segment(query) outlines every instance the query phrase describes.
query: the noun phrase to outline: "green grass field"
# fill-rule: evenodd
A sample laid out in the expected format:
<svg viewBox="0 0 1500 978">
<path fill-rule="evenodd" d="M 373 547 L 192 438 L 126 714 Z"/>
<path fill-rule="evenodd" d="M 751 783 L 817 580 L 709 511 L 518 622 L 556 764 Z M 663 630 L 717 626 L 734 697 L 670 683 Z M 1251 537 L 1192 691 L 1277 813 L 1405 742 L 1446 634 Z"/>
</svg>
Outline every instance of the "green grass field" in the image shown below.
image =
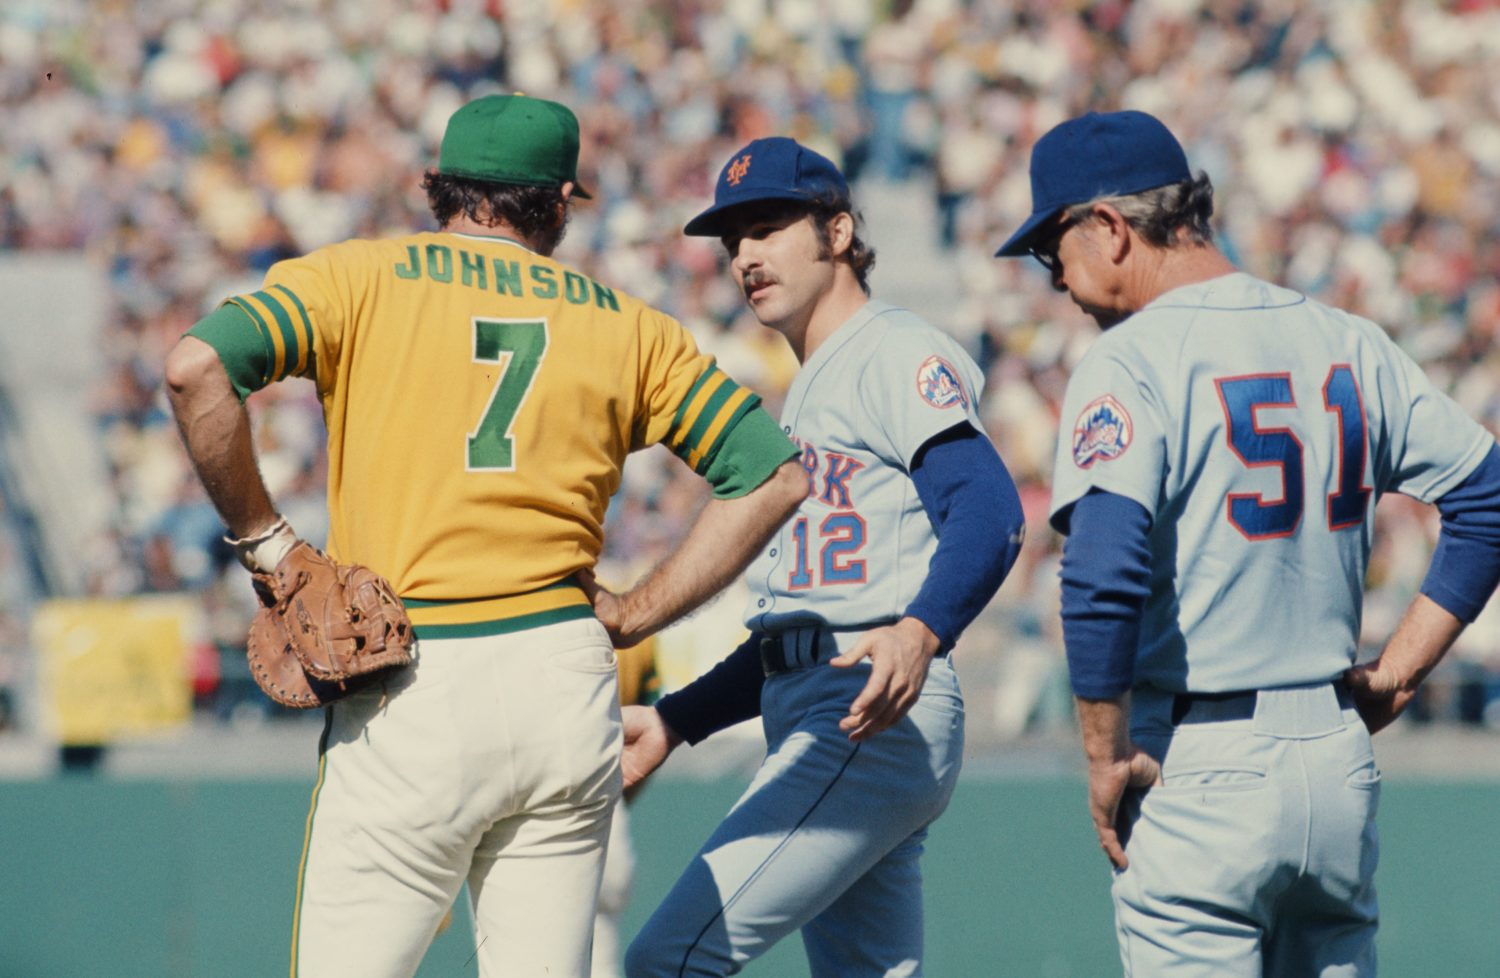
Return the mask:
<svg viewBox="0 0 1500 978">
<path fill-rule="evenodd" d="M 0 782 L 0 970 L 2 978 L 259 978 L 286 973 L 291 903 L 310 785 L 278 780 L 256 782 L 60 779 Z M 1108 895 L 1108 871 L 1091 835 L 1081 782 L 1069 779 L 968 777 L 931 836 L 926 864 L 930 978 L 1093 978 L 1118 974 Z M 1500 799 L 1497 783 L 1398 782 L 1388 778 L 1382 801 L 1381 974 L 1387 978 L 1492 978 L 1500 973 L 1500 851 L 1486 843 Z M 662 780 L 641 795 L 632 814 L 640 868 L 625 931 L 633 933 L 740 790 L 740 783 Z M 461 920 L 435 943 L 420 972 L 422 978 L 472 977 L 472 943 Z M 753 978 L 795 978 L 806 973 L 799 942 L 793 938 L 743 972 Z"/>
</svg>

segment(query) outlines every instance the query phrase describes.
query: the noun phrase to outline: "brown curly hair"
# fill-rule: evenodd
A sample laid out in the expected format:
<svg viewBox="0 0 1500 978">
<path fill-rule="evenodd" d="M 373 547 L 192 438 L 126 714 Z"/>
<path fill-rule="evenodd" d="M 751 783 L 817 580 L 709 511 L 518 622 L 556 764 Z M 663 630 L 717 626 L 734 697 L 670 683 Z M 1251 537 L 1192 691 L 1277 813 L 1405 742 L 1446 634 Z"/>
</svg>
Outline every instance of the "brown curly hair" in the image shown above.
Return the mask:
<svg viewBox="0 0 1500 978">
<path fill-rule="evenodd" d="M 427 196 L 429 207 L 440 226 L 444 226 L 461 214 L 478 223 L 488 225 L 502 220 L 542 253 L 550 253 L 563 238 L 571 213 L 570 204 L 557 187 L 504 184 L 461 177 L 429 171 L 424 175 L 421 185 Z"/>
</svg>

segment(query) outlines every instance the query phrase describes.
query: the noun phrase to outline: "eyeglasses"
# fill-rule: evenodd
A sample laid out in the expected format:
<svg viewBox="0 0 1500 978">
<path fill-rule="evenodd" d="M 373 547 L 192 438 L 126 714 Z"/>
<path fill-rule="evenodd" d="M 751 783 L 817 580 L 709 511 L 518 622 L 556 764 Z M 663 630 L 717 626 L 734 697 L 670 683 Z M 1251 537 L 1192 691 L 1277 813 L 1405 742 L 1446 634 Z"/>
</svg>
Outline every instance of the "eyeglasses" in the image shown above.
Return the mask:
<svg viewBox="0 0 1500 978">
<path fill-rule="evenodd" d="M 1030 254 L 1051 274 L 1055 275 L 1062 267 L 1058 257 L 1058 250 L 1062 238 L 1071 228 L 1079 223 L 1083 219 L 1069 214 L 1060 222 L 1052 227 L 1047 235 L 1039 240 L 1028 249 Z"/>
</svg>

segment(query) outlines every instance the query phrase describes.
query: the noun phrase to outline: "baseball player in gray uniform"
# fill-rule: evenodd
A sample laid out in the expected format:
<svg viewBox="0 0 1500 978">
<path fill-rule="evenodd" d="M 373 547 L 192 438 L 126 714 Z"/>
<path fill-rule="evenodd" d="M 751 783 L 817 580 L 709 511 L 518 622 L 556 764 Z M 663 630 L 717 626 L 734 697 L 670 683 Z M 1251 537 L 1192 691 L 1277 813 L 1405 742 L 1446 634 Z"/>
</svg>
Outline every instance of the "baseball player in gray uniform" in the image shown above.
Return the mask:
<svg viewBox="0 0 1500 978">
<path fill-rule="evenodd" d="M 788 138 L 756 139 L 732 157 L 718 178 L 714 205 L 687 225 L 687 234 L 721 237 L 734 275 L 757 319 L 782 333 L 803 365 L 786 396 L 781 424 L 800 446 L 808 483 L 805 501 L 748 570 L 750 638 L 704 677 L 652 707 L 627 710 L 625 765 L 627 785 L 647 775 L 683 740 L 694 743 L 733 723 L 762 714 L 769 752 L 745 794 L 711 836 L 626 953 L 628 978 L 730 975 L 799 927 L 815 978 L 921 975 L 923 926 L 919 860 L 928 826 L 942 813 L 954 788 L 962 757 L 964 709 L 950 653 L 962 630 L 993 596 L 1018 552 L 1024 524 L 1017 491 L 976 414 L 981 373 L 956 341 L 908 312 L 868 298 L 866 277 L 874 255 L 860 239 L 846 181 L 830 161 Z"/>
<path fill-rule="evenodd" d="M 1065 121 L 1037 141 L 1031 160 L 1033 214 L 998 253 L 1036 256 L 1063 290 L 1105 330 L 1076 369 L 1067 388 L 1054 476 L 1051 523 L 1067 537 L 1061 572 L 1065 645 L 1083 730 L 1093 821 L 1115 870 L 1113 893 L 1124 973 L 1137 976 L 1367 976 L 1375 971 L 1378 773 L 1368 734 L 1393 718 L 1425 673 L 1487 601 L 1500 575 L 1500 456 L 1493 438 L 1438 390 L 1375 324 L 1237 271 L 1211 241 L 1212 190 L 1206 175 L 1191 176 L 1181 145 L 1158 120 L 1142 112 L 1116 112 Z M 1437 505 L 1443 528 L 1428 578 L 1376 665 L 1353 670 L 1376 499 L 1391 490 Z"/>
</svg>

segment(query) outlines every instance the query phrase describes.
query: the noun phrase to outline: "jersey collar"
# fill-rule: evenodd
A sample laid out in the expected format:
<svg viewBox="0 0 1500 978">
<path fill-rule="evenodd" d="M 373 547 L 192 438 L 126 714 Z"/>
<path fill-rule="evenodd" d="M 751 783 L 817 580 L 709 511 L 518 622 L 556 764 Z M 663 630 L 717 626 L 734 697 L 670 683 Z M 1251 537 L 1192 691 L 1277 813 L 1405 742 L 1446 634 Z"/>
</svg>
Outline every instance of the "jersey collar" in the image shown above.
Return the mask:
<svg viewBox="0 0 1500 978">
<path fill-rule="evenodd" d="M 1235 271 L 1167 291 L 1142 308 L 1141 312 L 1157 309 L 1184 308 L 1198 308 L 1212 310 L 1238 311 L 1287 307 L 1305 302 L 1305 296 L 1291 290 L 1258 279 L 1242 271 Z"/>
<path fill-rule="evenodd" d="M 482 235 L 465 232 L 449 231 L 443 233 L 484 242 L 510 244 L 532 254 L 538 254 L 534 250 L 516 239 L 502 235 Z"/>
</svg>

